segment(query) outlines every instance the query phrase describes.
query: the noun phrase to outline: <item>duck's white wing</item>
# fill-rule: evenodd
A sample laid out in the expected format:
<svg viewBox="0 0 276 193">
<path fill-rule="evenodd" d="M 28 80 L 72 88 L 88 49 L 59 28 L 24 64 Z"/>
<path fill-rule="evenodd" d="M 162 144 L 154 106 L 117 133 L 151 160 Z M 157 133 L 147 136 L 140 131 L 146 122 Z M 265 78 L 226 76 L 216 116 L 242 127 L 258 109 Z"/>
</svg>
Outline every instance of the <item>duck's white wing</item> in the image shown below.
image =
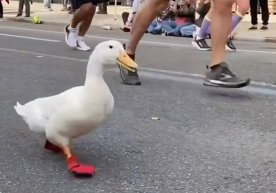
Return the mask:
<svg viewBox="0 0 276 193">
<path fill-rule="evenodd" d="M 54 115 L 66 102 L 67 104 L 69 100 L 70 101 L 74 104 L 74 100 L 78 100 L 78 96 L 79 98 L 81 91 L 82 93 L 83 86 L 78 86 L 80 87 L 75 87 L 65 91 L 57 95 L 41 98 L 36 99 L 25 104 L 26 105 L 21 105 L 18 101 L 16 106 L 14 106 L 14 107 L 18 115 L 19 114 L 23 118 L 28 125 L 31 130 L 38 132 L 45 132 L 45 128 L 47 127 L 49 120 L 53 114 Z"/>
</svg>

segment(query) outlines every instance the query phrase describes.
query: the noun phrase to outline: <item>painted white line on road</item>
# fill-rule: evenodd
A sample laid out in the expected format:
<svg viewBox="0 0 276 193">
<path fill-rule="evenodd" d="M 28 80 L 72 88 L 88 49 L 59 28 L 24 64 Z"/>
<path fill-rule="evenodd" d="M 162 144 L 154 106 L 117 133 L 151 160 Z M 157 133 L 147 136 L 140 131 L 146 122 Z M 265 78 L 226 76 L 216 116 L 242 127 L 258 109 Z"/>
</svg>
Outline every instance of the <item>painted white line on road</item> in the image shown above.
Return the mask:
<svg viewBox="0 0 276 193">
<path fill-rule="evenodd" d="M 167 70 L 151 68 L 144 67 L 140 67 L 139 69 L 140 71 L 139 75 L 150 77 L 156 79 L 175 81 L 180 82 L 184 82 L 201 85 L 203 81 L 204 75 L 200 74 L 187 73 L 176 71 Z M 269 95 L 276 96 L 276 85 L 270 84 L 268 83 L 252 81 L 250 85 L 241 89 L 241 90 L 253 93 Z M 45 54 L 37 52 L 26 51 L 13 49 L 1 48 L 0 47 L 0 51 L 4 51 L 16 53 L 21 53 L 26 54 L 52 57 L 53 58 L 65 60 L 79 62 L 86 63 L 89 61 L 86 59 L 70 58 L 70 57 L 54 55 L 49 54 Z M 114 71 L 118 72 L 118 68 L 109 68 L 108 71 Z"/>
<path fill-rule="evenodd" d="M 172 81 L 190 83 L 200 85 L 204 86 L 203 85 L 203 80 L 204 76 L 200 74 L 192 74 L 174 71 L 164 70 L 155 69 L 151 68 L 139 68 L 140 70 L 139 76 L 143 76 L 161 80 L 168 80 Z M 251 83 L 249 86 L 238 89 L 246 92 L 259 94 L 266 95 L 276 96 L 276 85 L 274 85 L 267 83 L 261 82 L 251 81 Z M 112 69 L 108 69 L 108 71 L 118 71 L 118 69 L 116 68 L 110 68 Z M 230 89 L 228 90 L 232 90 L 234 89 Z M 215 88 L 218 89 L 220 88 Z"/>
<path fill-rule="evenodd" d="M 181 44 L 171 43 L 158 41 L 151 41 L 143 40 L 139 43 L 143 44 L 152 45 L 166 46 L 177 47 L 179 47 L 192 49 L 196 49 L 191 45 L 189 44 Z M 60 34 L 64 34 L 63 32 L 55 31 L 44 30 L 36 29 L 22 28 L 16 27 L 0 26 L 0 29 L 9 29 L 20 30 L 31 31 L 49 33 Z M 127 42 L 129 40 L 124 38 L 109 37 L 103 36 L 88 35 L 85 37 L 88 37 L 94 39 L 107 40 L 111 40 L 115 39 L 119 41 Z M 267 54 L 271 54 L 276 55 L 276 51 L 259 50 L 241 49 L 237 49 L 238 52 L 256 53 Z"/>
<path fill-rule="evenodd" d="M 0 33 L 0 36 L 11 37 L 26 39 L 36 40 L 50 42 L 62 42 L 59 40 L 54 40 L 50 39 L 38 38 L 27 36 L 16 35 L 10 34 Z"/>
<path fill-rule="evenodd" d="M 201 74 L 189 73 L 182 72 L 159 69 L 144 67 L 139 67 L 140 70 L 151 72 L 157 74 L 158 74 L 162 73 L 171 75 L 176 76 L 181 76 L 195 79 L 203 79 L 205 76 Z M 268 87 L 276 90 L 276 85 L 263 82 L 251 81 L 251 84 L 249 85 L 256 87 Z"/>
<path fill-rule="evenodd" d="M 86 63 L 89 61 L 86 59 L 71 58 L 69 57 L 56 55 L 48 54 L 41 53 L 37 52 L 29 51 L 22 50 L 12 49 L 4 48 L 0 48 L 0 51 L 5 51 L 9 52 L 18 53 L 27 54 L 37 56 L 42 56 L 46 57 L 45 56 L 54 58 L 59 59 L 70 60 L 68 61 L 82 62 Z"/>
</svg>

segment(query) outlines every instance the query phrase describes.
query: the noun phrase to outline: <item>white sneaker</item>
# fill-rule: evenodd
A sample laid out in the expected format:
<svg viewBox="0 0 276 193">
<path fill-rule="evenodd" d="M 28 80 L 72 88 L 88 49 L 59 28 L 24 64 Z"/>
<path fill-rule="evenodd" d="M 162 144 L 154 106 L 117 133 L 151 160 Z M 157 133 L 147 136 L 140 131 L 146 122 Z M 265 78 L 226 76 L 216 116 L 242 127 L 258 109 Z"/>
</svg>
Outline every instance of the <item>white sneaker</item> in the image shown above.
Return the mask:
<svg viewBox="0 0 276 193">
<path fill-rule="evenodd" d="M 89 51 L 92 49 L 88 46 L 87 46 L 83 39 L 83 37 L 79 36 L 78 35 L 77 42 L 77 49 L 83 51 Z"/>
<path fill-rule="evenodd" d="M 64 30 L 65 32 L 65 40 L 67 45 L 72 48 L 77 48 L 77 40 L 76 29 L 70 29 L 69 31 L 69 25 L 67 25 Z"/>
</svg>

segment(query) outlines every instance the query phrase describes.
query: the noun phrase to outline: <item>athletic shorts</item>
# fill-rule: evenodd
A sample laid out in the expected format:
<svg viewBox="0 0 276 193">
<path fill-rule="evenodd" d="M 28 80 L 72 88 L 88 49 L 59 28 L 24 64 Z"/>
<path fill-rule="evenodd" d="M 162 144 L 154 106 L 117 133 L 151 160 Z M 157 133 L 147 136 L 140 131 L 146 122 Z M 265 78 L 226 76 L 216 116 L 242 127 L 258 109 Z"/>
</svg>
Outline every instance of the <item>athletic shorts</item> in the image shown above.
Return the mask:
<svg viewBox="0 0 276 193">
<path fill-rule="evenodd" d="M 80 7 L 80 6 L 87 3 L 91 3 L 96 6 L 97 6 L 97 0 L 74 0 L 75 2 L 74 1 L 75 5 L 75 9 L 81 8 Z"/>
</svg>

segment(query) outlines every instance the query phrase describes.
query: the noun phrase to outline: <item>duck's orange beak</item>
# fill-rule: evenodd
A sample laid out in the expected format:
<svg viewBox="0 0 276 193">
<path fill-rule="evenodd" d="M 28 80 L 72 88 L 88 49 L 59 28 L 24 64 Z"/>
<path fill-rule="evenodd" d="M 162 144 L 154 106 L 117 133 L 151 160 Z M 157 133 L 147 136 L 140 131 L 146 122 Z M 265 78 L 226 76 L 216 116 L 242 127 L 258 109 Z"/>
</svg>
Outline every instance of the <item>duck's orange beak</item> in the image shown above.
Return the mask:
<svg viewBox="0 0 276 193">
<path fill-rule="evenodd" d="M 118 58 L 117 57 L 117 61 L 118 65 L 119 65 L 126 69 L 130 71 L 135 72 L 138 66 L 137 63 L 132 60 L 125 51 L 121 51 L 121 52 Z"/>
</svg>

